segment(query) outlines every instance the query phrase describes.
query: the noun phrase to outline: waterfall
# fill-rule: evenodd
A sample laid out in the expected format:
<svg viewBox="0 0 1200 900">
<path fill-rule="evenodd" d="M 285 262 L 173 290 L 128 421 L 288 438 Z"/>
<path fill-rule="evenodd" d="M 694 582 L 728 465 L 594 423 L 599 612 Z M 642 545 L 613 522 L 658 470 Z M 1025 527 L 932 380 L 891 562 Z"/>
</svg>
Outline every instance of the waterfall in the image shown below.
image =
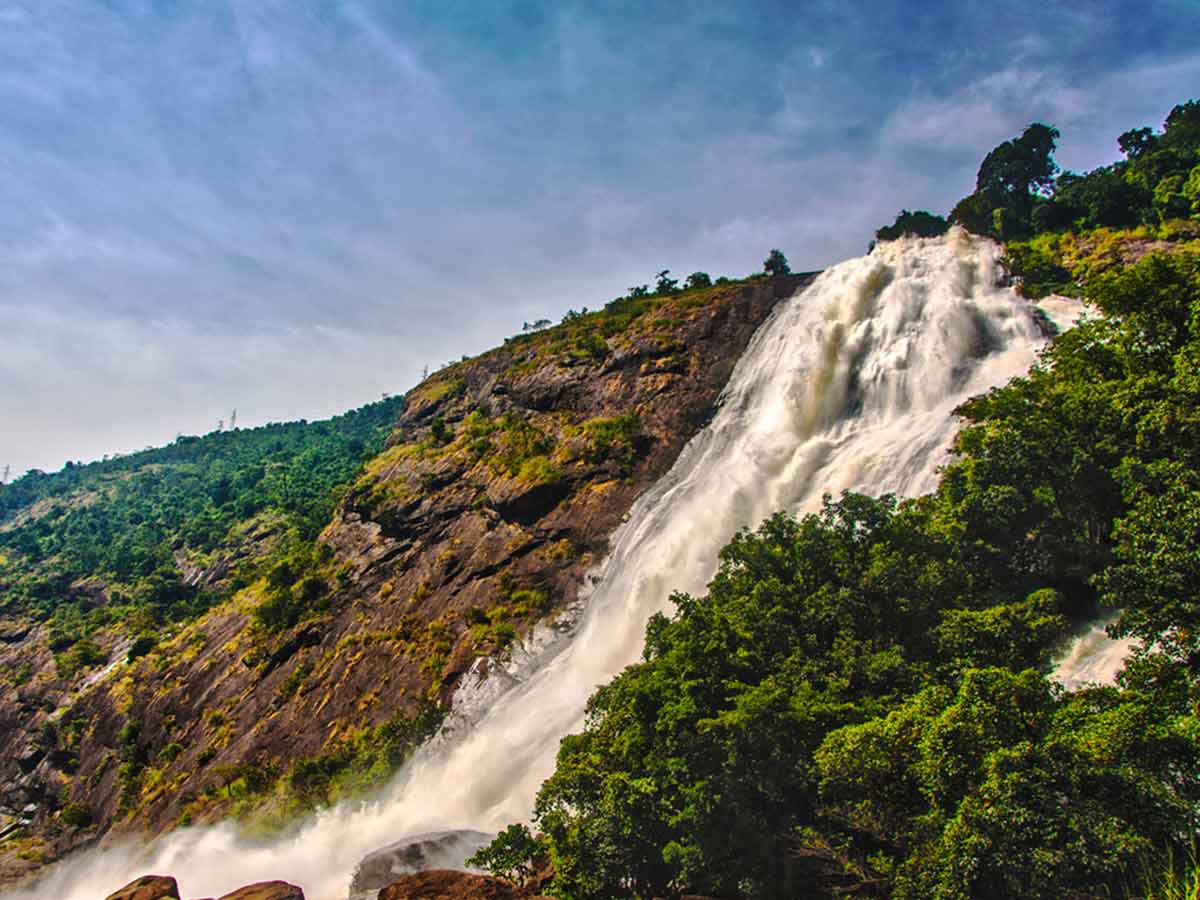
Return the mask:
<svg viewBox="0 0 1200 900">
<path fill-rule="evenodd" d="M 421 749 L 382 796 L 368 803 L 347 803 L 321 813 L 288 837 L 248 846 L 231 826 L 177 830 L 139 857 L 117 847 L 67 860 L 38 893 L 70 900 L 94 900 L 147 870 L 176 874 L 185 896 L 214 896 L 251 881 L 280 877 L 302 885 L 311 900 L 342 900 L 358 859 L 406 833 L 452 828 L 494 828 L 529 817 L 538 785 L 551 771 L 560 737 L 580 727 L 585 701 L 593 690 L 640 657 L 644 625 L 652 613 L 669 610 L 672 591 L 703 593 L 722 547 L 741 527 L 754 526 L 780 508 L 801 513 L 819 508 L 823 494 L 852 490 L 917 496 L 934 488 L 957 425 L 951 411 L 962 401 L 1028 370 L 1045 340 L 1030 304 L 997 283 L 999 247 L 955 229 L 943 238 L 883 243 L 870 254 L 830 268 L 805 290 L 779 306 L 755 336 L 732 374 L 716 417 L 684 450 L 671 471 L 638 501 L 611 540 L 611 553 L 589 577 L 570 627 L 541 628 L 517 654 L 507 672 L 462 695 L 445 736 Z"/>
<path fill-rule="evenodd" d="M 1106 627 L 1117 619 L 1118 613 L 1113 611 L 1092 622 L 1080 627 L 1067 646 L 1066 650 L 1055 662 L 1053 678 L 1068 690 L 1076 690 L 1090 683 L 1112 684 L 1127 657 L 1140 645 L 1136 638 L 1113 639 L 1106 634 Z"/>
</svg>

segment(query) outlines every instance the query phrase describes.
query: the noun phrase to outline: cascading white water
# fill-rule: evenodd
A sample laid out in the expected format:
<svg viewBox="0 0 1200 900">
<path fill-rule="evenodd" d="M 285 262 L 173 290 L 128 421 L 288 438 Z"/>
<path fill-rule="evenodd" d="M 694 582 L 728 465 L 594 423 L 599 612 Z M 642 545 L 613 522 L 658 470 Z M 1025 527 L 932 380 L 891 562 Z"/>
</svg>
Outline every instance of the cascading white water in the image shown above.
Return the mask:
<svg viewBox="0 0 1200 900">
<path fill-rule="evenodd" d="M 1127 657 L 1140 645 L 1136 638 L 1113 639 L 1106 634 L 1106 627 L 1117 619 L 1115 611 L 1081 627 L 1070 642 L 1065 652 L 1055 661 L 1053 679 L 1069 690 L 1076 690 L 1088 684 L 1113 684 Z"/>
<path fill-rule="evenodd" d="M 778 509 L 804 512 L 818 508 L 823 494 L 847 490 L 914 495 L 933 489 L 957 425 L 951 410 L 962 401 L 1029 369 L 1044 339 L 1027 303 L 996 283 L 998 247 L 957 230 L 940 239 L 897 241 L 826 271 L 807 290 L 781 305 L 758 332 L 735 369 L 717 416 L 685 449 L 670 472 L 640 499 L 613 538 L 611 553 L 588 581 L 578 623 L 568 638 L 545 628 L 525 651 L 504 691 L 474 694 L 490 702 L 464 706 L 458 731 L 421 749 L 384 796 L 370 803 L 345 804 L 319 815 L 287 839 L 249 847 L 230 826 L 177 831 L 137 860 L 116 848 L 72 859 L 39 890 L 40 897 L 95 900 L 146 870 L 175 873 L 186 896 L 212 896 L 257 879 L 284 878 L 303 885 L 311 900 L 341 900 L 358 859 L 406 833 L 451 828 L 494 828 L 529 816 L 537 786 L 550 773 L 560 737 L 580 727 L 586 697 L 640 655 L 644 626 L 651 613 L 668 610 L 672 590 L 702 593 L 715 568 L 718 551 L 740 527 L 755 525 Z"/>
</svg>

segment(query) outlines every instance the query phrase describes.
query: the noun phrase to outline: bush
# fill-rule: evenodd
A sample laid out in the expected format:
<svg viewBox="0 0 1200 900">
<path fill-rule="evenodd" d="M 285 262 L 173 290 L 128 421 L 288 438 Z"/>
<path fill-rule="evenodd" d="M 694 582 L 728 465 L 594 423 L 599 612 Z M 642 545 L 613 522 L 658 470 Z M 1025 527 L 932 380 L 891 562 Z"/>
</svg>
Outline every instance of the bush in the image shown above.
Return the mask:
<svg viewBox="0 0 1200 900">
<path fill-rule="evenodd" d="M 769 254 L 763 265 L 764 271 L 768 276 L 777 276 L 790 274 L 791 270 L 786 257 L 779 249 L 772 249 Z"/>
<path fill-rule="evenodd" d="M 875 237 L 877 241 L 894 240 L 904 236 L 935 237 L 943 234 L 949 229 L 949 224 L 945 218 L 923 210 L 912 212 L 903 209 L 897 216 L 893 225 L 882 227 L 876 231 Z"/>
<path fill-rule="evenodd" d="M 61 810 L 59 815 L 64 824 L 74 828 L 85 828 L 91 825 L 93 820 L 90 809 L 85 805 L 77 803 L 70 803 Z"/>
<path fill-rule="evenodd" d="M 535 874 L 538 863 L 546 854 L 546 849 L 542 841 L 534 837 L 525 825 L 513 824 L 504 829 L 493 841 L 465 861 L 468 867 L 487 870 L 497 877 L 510 881 L 518 885 L 523 885 Z"/>
</svg>

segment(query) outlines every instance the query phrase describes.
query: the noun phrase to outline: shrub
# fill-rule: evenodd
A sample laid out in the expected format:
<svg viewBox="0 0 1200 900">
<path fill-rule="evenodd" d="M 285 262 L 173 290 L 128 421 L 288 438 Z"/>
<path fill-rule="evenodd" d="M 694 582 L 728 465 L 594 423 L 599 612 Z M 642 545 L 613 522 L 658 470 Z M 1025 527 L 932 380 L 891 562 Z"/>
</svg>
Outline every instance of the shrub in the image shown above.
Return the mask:
<svg viewBox="0 0 1200 900">
<path fill-rule="evenodd" d="M 85 828 L 92 824 L 92 816 L 89 808 L 85 805 L 77 803 L 70 803 L 61 810 L 59 815 L 62 821 L 67 825 L 74 828 Z"/>
<path fill-rule="evenodd" d="M 790 274 L 790 266 L 785 255 L 779 249 L 772 249 L 764 262 L 763 266 L 765 273 L 771 276 L 776 276 Z"/>
<path fill-rule="evenodd" d="M 546 849 L 542 841 L 534 837 L 526 826 L 521 824 L 512 824 L 507 827 L 490 843 L 465 861 L 468 867 L 487 870 L 497 877 L 523 885 L 534 875 L 538 861 L 546 855 Z"/>
</svg>

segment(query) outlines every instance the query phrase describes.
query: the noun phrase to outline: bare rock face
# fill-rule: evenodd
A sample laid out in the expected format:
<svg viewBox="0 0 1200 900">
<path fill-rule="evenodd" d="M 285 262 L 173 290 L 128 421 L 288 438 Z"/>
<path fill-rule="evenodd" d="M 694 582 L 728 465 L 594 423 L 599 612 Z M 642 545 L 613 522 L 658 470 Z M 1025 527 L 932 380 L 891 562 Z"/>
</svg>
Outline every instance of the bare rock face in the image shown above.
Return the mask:
<svg viewBox="0 0 1200 900">
<path fill-rule="evenodd" d="M 404 877 L 380 891 L 378 900 L 552 900 L 538 895 L 532 895 L 506 881 L 493 877 L 452 870 L 430 870 Z"/>
<path fill-rule="evenodd" d="M 462 865 L 463 861 L 489 842 L 495 836 L 488 833 L 466 830 L 452 830 L 411 835 L 373 852 L 361 861 L 355 871 L 349 891 L 349 900 L 375 900 L 380 890 L 395 882 L 398 878 L 425 870 L 445 868 Z"/>
<path fill-rule="evenodd" d="M 284 881 L 269 881 L 249 885 L 222 896 L 219 900 L 305 900 L 305 896 L 301 888 Z"/>
<path fill-rule="evenodd" d="M 107 897 L 106 900 L 179 900 L 179 894 L 176 879 L 168 876 L 146 875 L 135 880 Z"/>
</svg>

